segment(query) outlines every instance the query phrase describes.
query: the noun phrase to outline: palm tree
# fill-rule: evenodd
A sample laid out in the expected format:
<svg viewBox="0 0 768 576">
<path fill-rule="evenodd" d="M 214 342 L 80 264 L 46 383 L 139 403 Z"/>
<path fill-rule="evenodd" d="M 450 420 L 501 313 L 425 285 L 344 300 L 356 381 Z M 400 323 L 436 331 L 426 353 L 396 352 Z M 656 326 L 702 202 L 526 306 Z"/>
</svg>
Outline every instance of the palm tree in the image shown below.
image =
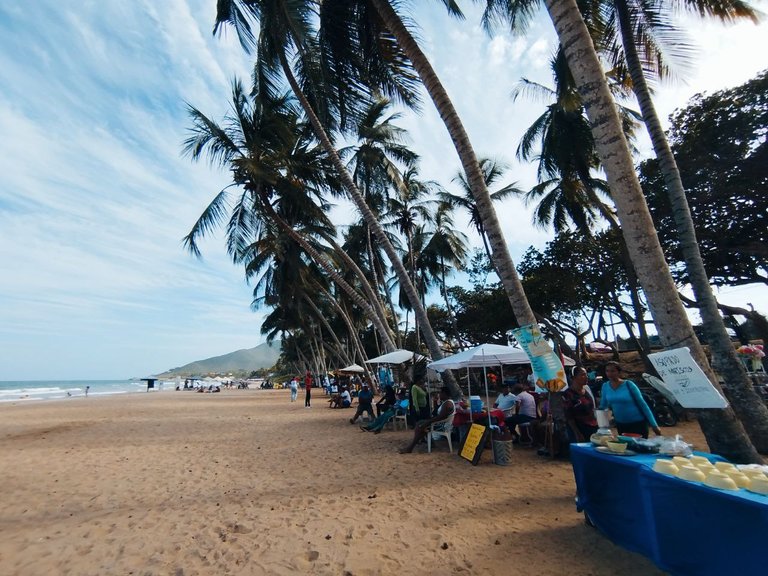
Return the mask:
<svg viewBox="0 0 768 576">
<path fill-rule="evenodd" d="M 212 162 L 231 167 L 235 184 L 244 190 L 236 205 L 229 223 L 228 240 L 235 262 L 264 262 L 258 236 L 268 223 L 278 226 L 312 258 L 364 311 L 379 332 L 388 351 L 394 349 L 394 344 L 381 318 L 366 300 L 342 278 L 323 251 L 323 246 L 309 239 L 314 235 L 332 236 L 332 227 L 321 207 L 324 203 L 323 194 L 333 183 L 327 179 L 328 167 L 322 168 L 327 159 L 319 148 L 308 143 L 306 128 L 300 124 L 297 112 L 286 98 L 271 99 L 267 94 L 253 97 L 254 103 L 250 104 L 239 81 L 235 81 L 233 88 L 233 104 L 234 116 L 227 118 L 227 128 L 223 129 L 195 108 L 189 107 L 194 123 L 191 136 L 186 143 L 185 152 L 196 160 L 206 152 Z M 227 188 L 215 197 L 184 241 L 193 253 L 199 253 L 195 240 L 217 225 L 225 214 L 228 195 Z M 310 199 L 312 194 L 320 200 L 320 206 Z M 256 233 L 255 242 L 249 240 Z"/>
<path fill-rule="evenodd" d="M 713 386 L 720 389 L 716 376 L 709 365 L 680 300 L 660 246 L 634 167 L 630 149 L 622 129 L 621 121 L 600 63 L 594 43 L 576 0 L 543 0 L 544 4 L 553 23 L 589 118 L 597 152 L 607 175 L 626 245 L 644 291 L 662 343 L 668 347 L 688 346 L 693 357 L 706 373 Z M 758 461 L 759 457 L 733 409 L 700 412 L 699 421 L 712 450 L 740 462 Z M 488 27 L 496 18 L 508 22 L 519 30 L 523 29 L 542 0 L 486 0 L 485 22 Z"/>
<path fill-rule="evenodd" d="M 431 221 L 435 202 L 431 197 L 433 193 L 441 190 L 440 184 L 433 181 L 423 181 L 418 178 L 418 169 L 414 166 L 410 166 L 400 175 L 397 190 L 387 201 L 387 211 L 383 216 L 385 227 L 396 230 L 406 238 L 406 252 L 403 261 L 404 267 L 410 271 L 410 280 L 417 289 L 422 303 L 426 288 L 419 280 L 414 243 L 414 238 L 417 231 L 423 224 Z M 419 341 L 419 316 L 415 315 L 416 340 Z M 401 294 L 405 293 L 401 284 Z M 401 302 L 407 306 L 408 302 Z"/>
<path fill-rule="evenodd" d="M 492 251 L 493 261 L 518 322 L 522 325 L 533 324 L 537 321 L 527 300 L 504 239 L 500 223 L 493 207 L 491 198 L 485 185 L 482 171 L 465 129 L 448 95 L 427 58 L 402 20 L 388 0 L 359 0 L 352 4 L 346 0 L 324 0 L 321 6 L 321 22 L 333 22 L 335 31 L 340 38 L 336 43 L 351 46 L 343 55 L 335 60 L 340 68 L 346 62 L 353 62 L 359 53 L 363 59 L 367 59 L 370 46 L 376 46 L 376 42 L 359 42 L 376 36 L 371 30 L 381 33 L 381 26 L 396 39 L 397 45 L 417 73 L 442 119 L 454 144 L 471 188 Z M 451 13 L 457 16 L 462 14 L 453 0 L 441 0 Z M 344 17 L 351 14 L 355 16 L 342 24 Z M 326 10 L 335 17 L 322 18 Z M 375 9 L 375 14 L 370 14 L 369 5 Z"/>
<path fill-rule="evenodd" d="M 453 207 L 445 203 L 439 203 L 433 217 L 433 227 L 426 232 L 427 239 L 420 257 L 429 264 L 425 268 L 431 271 L 438 283 L 452 324 L 452 329 L 460 350 L 462 348 L 455 315 L 448 296 L 446 276 L 451 269 L 463 269 L 468 257 L 468 241 L 466 236 L 455 227 L 452 215 Z"/>
<path fill-rule="evenodd" d="M 310 22 L 313 16 L 314 2 L 279 0 L 219 0 L 214 34 L 225 24 L 233 25 L 245 49 L 257 48 L 255 76 L 259 85 L 269 85 L 278 69 L 282 72 L 305 113 L 315 134 L 331 161 L 344 187 L 388 256 L 403 288 L 421 324 L 424 337 L 433 359 L 442 358 L 442 351 L 416 291 L 386 234 L 344 165 L 313 105 L 333 103 L 340 112 L 337 116 L 343 126 L 346 116 L 345 104 L 360 96 L 356 75 L 364 69 L 362 64 L 348 71 L 344 89 L 340 90 L 341 82 L 334 83 L 335 94 L 322 80 L 322 62 L 318 64 L 319 56 Z M 386 78 L 387 67 L 376 68 L 377 60 L 369 54 L 364 66 L 367 73 L 383 72 L 377 75 L 378 84 L 403 97 L 408 95 L 397 79 L 404 77 L 396 75 Z M 389 55 L 399 53 L 398 47 L 381 38 L 376 47 Z M 297 58 L 297 68 L 304 73 L 304 89 L 297 78 L 289 60 L 291 54 Z M 334 115 L 324 105 L 320 112 L 327 124 Z M 254 36 L 251 25 L 252 20 L 259 23 L 258 41 Z M 448 380 L 454 394 L 458 396 L 461 390 Z"/>
<path fill-rule="evenodd" d="M 590 235 L 597 215 L 601 215 L 616 231 L 621 231 L 614 210 L 602 198 L 610 199 L 610 189 L 605 181 L 592 175 L 600 166 L 590 125 L 561 46 L 550 62 L 555 84 L 554 89 L 523 79 L 513 92 L 513 100 L 522 94 L 553 101 L 525 132 L 518 147 L 517 156 L 525 160 L 538 159 L 538 183 L 525 196 L 526 205 L 538 200 L 534 213 L 534 223 L 542 228 L 553 223 L 556 233 L 565 230 L 571 221 L 584 235 Z M 646 364 L 650 369 L 650 346 L 645 323 L 645 309 L 640 298 L 637 276 L 623 240 L 620 245 L 636 322 L 640 335 L 639 348 Z M 630 144 L 639 115 L 623 106 L 619 106 L 624 132 Z M 611 77 L 610 89 L 616 96 L 626 96 L 629 88 Z"/>
<path fill-rule="evenodd" d="M 461 194 L 454 194 L 446 191 L 438 193 L 438 198 L 440 202 L 448 204 L 453 208 L 460 208 L 469 214 L 471 224 L 475 229 L 482 240 L 485 252 L 490 262 L 494 262 L 488 241 L 483 220 L 465 173 L 460 171 L 452 180 L 460 185 Z M 479 163 L 486 189 L 494 185 L 504 174 L 508 167 L 505 163 L 487 158 L 481 158 Z M 522 192 L 515 184 L 511 183 L 491 193 L 490 197 L 492 201 L 497 202 Z"/>
<path fill-rule="evenodd" d="M 593 136 L 563 50 L 559 47 L 550 63 L 555 83 L 555 90 L 523 78 L 512 93 L 513 101 L 523 94 L 551 102 L 546 109 L 525 132 L 517 149 L 517 157 L 524 160 L 538 159 L 537 177 L 540 182 L 525 194 L 526 204 L 538 200 L 533 222 L 541 227 L 553 224 L 556 232 L 564 230 L 570 221 L 585 234 L 590 234 L 597 214 L 602 214 L 611 225 L 617 226 L 614 212 L 601 197 L 611 198 L 607 182 L 592 175 L 601 166 L 594 147 Z M 630 140 L 639 115 L 625 107 L 619 106 L 625 133 Z M 625 96 L 627 88 L 613 81 L 610 86 L 615 93 Z"/>
<path fill-rule="evenodd" d="M 644 69 L 664 73 L 663 47 L 672 38 L 680 52 L 681 32 L 671 21 L 673 4 L 678 4 L 703 16 L 713 17 L 728 22 L 747 19 L 757 22 L 758 12 L 743 0 L 689 0 L 682 2 L 655 0 L 610 0 L 600 4 L 609 12 L 612 27 L 607 30 L 620 37 L 621 51 L 615 46 L 614 55 L 620 62 L 622 54 L 632 81 L 632 87 L 638 102 L 666 187 L 676 225 L 690 283 L 696 299 L 705 332 L 712 351 L 714 365 L 724 378 L 726 389 L 752 440 L 759 452 L 768 454 L 768 409 L 756 393 L 730 339 L 709 281 L 700 252 L 695 230 L 679 170 L 654 105 Z"/>
<path fill-rule="evenodd" d="M 553 22 L 561 45 L 565 47 L 567 59 L 591 122 L 596 147 L 606 173 L 629 252 L 648 300 L 650 309 L 663 344 L 668 347 L 688 346 L 694 358 L 706 373 L 711 383 L 719 389 L 717 378 L 709 365 L 680 300 L 667 265 L 635 172 L 631 154 L 623 133 L 620 119 L 606 82 L 595 48 L 575 0 L 543 0 Z M 699 420 L 712 450 L 740 462 L 755 462 L 760 458 L 732 409 L 700 411 Z"/>
<path fill-rule="evenodd" d="M 380 215 L 385 212 L 392 192 L 402 186 L 402 181 L 400 165 L 406 166 L 414 164 L 419 157 L 406 146 L 407 132 L 394 123 L 401 117 L 396 113 L 389 114 L 390 101 L 385 98 L 377 98 L 370 102 L 356 126 L 357 144 L 339 151 L 342 157 L 350 155 L 349 165 L 355 182 L 363 194 L 366 202 L 375 214 Z M 386 286 L 383 260 L 380 249 L 374 247 L 371 231 L 363 219 L 362 224 L 365 229 L 367 258 L 374 285 L 382 288 L 386 292 L 387 300 L 391 302 Z M 390 236 L 390 241 L 396 246 L 394 239 Z M 396 323 L 396 316 L 393 312 L 393 319 Z"/>
</svg>

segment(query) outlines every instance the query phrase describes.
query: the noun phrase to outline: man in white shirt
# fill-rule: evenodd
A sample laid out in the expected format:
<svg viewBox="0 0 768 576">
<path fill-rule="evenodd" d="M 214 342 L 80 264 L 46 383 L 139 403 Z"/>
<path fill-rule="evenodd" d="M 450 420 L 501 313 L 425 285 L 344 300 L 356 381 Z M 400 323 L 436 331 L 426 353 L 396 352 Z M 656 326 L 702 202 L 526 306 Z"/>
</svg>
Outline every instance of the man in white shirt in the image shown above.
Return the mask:
<svg viewBox="0 0 768 576">
<path fill-rule="evenodd" d="M 511 393 L 511 386 L 505 383 L 502 387 L 502 393 L 497 398 L 494 407 L 500 409 L 505 413 L 505 417 L 513 415 L 517 400 L 517 396 Z"/>
<path fill-rule="evenodd" d="M 516 440 L 520 437 L 516 429 L 517 424 L 523 424 L 534 421 L 538 419 L 538 413 L 535 399 L 529 392 L 525 391 L 523 386 L 519 384 L 513 389 L 517 397 L 515 410 L 515 414 L 505 419 L 505 423 L 511 430 Z"/>
<path fill-rule="evenodd" d="M 341 395 L 341 407 L 343 408 L 347 408 L 351 406 L 351 396 L 349 390 L 345 387 L 342 392 Z"/>
</svg>

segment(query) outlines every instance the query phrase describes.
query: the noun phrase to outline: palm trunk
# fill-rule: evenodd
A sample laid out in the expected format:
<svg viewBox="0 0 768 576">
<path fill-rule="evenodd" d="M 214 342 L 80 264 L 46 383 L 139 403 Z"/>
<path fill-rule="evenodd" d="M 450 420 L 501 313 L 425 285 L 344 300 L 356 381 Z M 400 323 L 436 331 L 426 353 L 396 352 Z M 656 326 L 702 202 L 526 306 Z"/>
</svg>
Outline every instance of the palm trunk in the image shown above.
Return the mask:
<svg viewBox="0 0 768 576">
<path fill-rule="evenodd" d="M 318 321 L 323 325 L 340 351 L 341 355 L 341 360 L 349 364 L 351 364 L 348 357 L 344 354 L 342 346 L 335 332 L 321 311 L 314 302 L 312 298 L 305 294 L 303 297 L 304 301 L 312 308 Z"/>
<path fill-rule="evenodd" d="M 768 455 L 768 409 L 756 393 L 744 367 L 739 360 L 718 309 L 701 256 L 689 207 L 679 170 L 655 109 L 633 38 L 628 7 L 625 0 L 615 0 L 625 55 L 635 94 L 658 161 L 672 209 L 689 280 L 698 303 L 704 330 L 712 352 L 713 365 L 724 378 L 724 387 L 752 442 L 760 453 Z"/>
<path fill-rule="evenodd" d="M 366 228 L 366 239 L 367 249 L 372 279 L 372 286 L 375 287 L 383 286 L 386 291 L 386 287 L 382 279 L 382 275 L 378 268 L 378 264 L 375 257 L 373 249 L 370 229 Z M 397 326 L 397 317 L 393 314 L 392 320 L 394 324 L 393 331 L 398 348 L 400 348 L 400 341 L 399 332 Z M 383 309 L 386 303 L 378 290 L 377 289 L 376 293 Z"/>
<path fill-rule="evenodd" d="M 637 274 L 627 249 L 626 244 L 622 236 L 619 235 L 621 255 L 621 260 L 627 276 L 628 289 L 634 310 L 635 321 L 638 327 L 640 348 L 647 358 L 647 354 L 651 352 L 644 314 L 644 308 L 640 300 Z M 621 233 L 621 228 L 615 216 L 603 202 L 597 200 L 596 205 L 598 210 L 609 223 L 611 227 Z"/>
<path fill-rule="evenodd" d="M 365 372 L 375 392 L 376 389 L 376 385 L 369 370 L 366 362 L 367 358 L 362 345 L 353 324 L 346 311 L 337 300 L 333 298 L 328 292 L 321 288 L 321 292 L 331 301 L 345 324 L 347 328 L 351 342 L 356 354 L 361 358 L 361 365 L 365 370 Z"/>
<path fill-rule="evenodd" d="M 357 277 L 366 295 L 369 299 L 376 312 L 380 315 L 386 327 L 390 328 L 386 321 L 387 315 L 378 296 L 368 281 L 365 275 L 359 267 L 354 261 L 335 240 L 329 237 L 329 241 L 337 253 Z M 390 338 L 394 343 L 394 333 L 390 332 Z"/>
<path fill-rule="evenodd" d="M 630 151 L 622 130 L 622 125 L 587 28 L 582 18 L 575 0 L 544 0 L 566 55 L 592 127 L 596 148 L 609 182 L 628 249 L 644 291 L 662 343 L 669 348 L 688 346 L 693 357 L 716 388 L 720 389 L 716 376 L 709 365 L 680 300 L 666 262 L 635 171 Z M 711 450 L 737 462 L 759 462 L 760 458 L 733 410 L 729 408 L 722 410 L 703 410 L 699 419 Z"/>
<path fill-rule="evenodd" d="M 309 243 L 302 235 L 297 232 L 275 212 L 268 200 L 262 198 L 262 205 L 273 220 L 295 241 L 328 273 L 331 278 L 369 318 L 381 336 L 388 351 L 393 351 L 395 348 L 394 343 L 389 336 L 387 328 L 382 319 L 356 290 L 345 281 L 334 267 L 319 253 Z"/>
<path fill-rule="evenodd" d="M 450 302 L 447 291 L 447 286 L 445 274 L 445 265 L 443 255 L 440 256 L 441 270 L 441 288 L 445 302 L 447 311 L 451 321 L 451 327 L 457 342 L 457 347 L 459 351 L 463 350 L 463 346 L 460 337 L 456 317 Z"/>
<path fill-rule="evenodd" d="M 465 129 L 450 99 L 430 63 L 388 0 L 370 0 L 385 24 L 393 35 L 419 75 L 450 135 L 460 159 L 492 250 L 492 261 L 507 295 L 518 323 L 523 325 L 536 323 L 535 316 L 528 302 L 518 275 L 510 255 L 477 158 Z"/>
<path fill-rule="evenodd" d="M 433 359 L 437 360 L 443 357 L 439 342 L 428 320 L 425 309 L 421 304 L 417 291 L 409 279 L 407 273 L 394 248 L 387 237 L 383 228 L 365 201 L 362 194 L 355 184 L 306 97 L 298 84 L 284 55 L 281 52 L 280 59 L 281 65 L 292 90 L 297 97 L 311 124 L 316 136 L 331 160 L 339 175 L 343 185 L 347 191 L 369 227 L 381 244 L 391 262 L 403 289 L 414 310 L 415 314 L 420 320 L 427 345 Z M 448 372 L 447 384 L 456 396 L 460 395 L 460 391 L 452 377 Z"/>
</svg>

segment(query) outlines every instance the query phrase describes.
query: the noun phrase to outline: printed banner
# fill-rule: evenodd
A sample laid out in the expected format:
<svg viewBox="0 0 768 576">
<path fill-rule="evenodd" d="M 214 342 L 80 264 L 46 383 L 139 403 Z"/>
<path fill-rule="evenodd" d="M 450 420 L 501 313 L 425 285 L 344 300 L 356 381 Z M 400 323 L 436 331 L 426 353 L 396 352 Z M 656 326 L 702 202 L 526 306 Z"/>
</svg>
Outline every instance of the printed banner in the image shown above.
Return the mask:
<svg viewBox="0 0 768 576">
<path fill-rule="evenodd" d="M 559 392 L 567 386 L 567 382 L 563 366 L 559 358 L 541 334 L 538 324 L 532 324 L 512 330 L 514 336 L 527 355 L 531 363 L 536 386 L 552 392 Z"/>
<path fill-rule="evenodd" d="M 666 387 L 684 408 L 726 408 L 728 403 L 712 384 L 690 354 L 689 347 L 682 348 L 649 354 L 650 359 Z"/>
</svg>

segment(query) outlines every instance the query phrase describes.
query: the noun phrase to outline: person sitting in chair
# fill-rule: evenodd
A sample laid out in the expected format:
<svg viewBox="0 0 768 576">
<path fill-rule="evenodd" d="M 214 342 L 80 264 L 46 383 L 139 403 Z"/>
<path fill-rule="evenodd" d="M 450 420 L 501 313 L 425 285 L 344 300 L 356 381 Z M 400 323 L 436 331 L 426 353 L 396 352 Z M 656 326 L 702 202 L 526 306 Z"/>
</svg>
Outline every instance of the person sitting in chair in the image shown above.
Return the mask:
<svg viewBox="0 0 768 576">
<path fill-rule="evenodd" d="M 529 392 L 525 390 L 524 385 L 519 384 L 515 386 L 514 391 L 517 397 L 515 411 L 514 415 L 505 418 L 505 422 L 512 433 L 515 441 L 519 440 L 519 435 L 515 428 L 517 425 L 531 422 L 538 419 L 538 413 L 535 399 Z"/>
<path fill-rule="evenodd" d="M 455 403 L 450 397 L 450 391 L 448 387 L 444 386 L 439 391 L 440 405 L 436 411 L 436 415 L 428 419 L 418 421 L 415 426 L 414 435 L 410 443 L 399 451 L 401 454 L 406 453 L 411 453 L 417 444 L 430 432 L 430 428 L 433 423 L 439 422 L 448 419 L 455 411 Z"/>
<path fill-rule="evenodd" d="M 517 398 L 517 396 L 511 392 L 511 385 L 508 383 L 504 383 L 502 387 L 502 393 L 497 398 L 494 407 L 503 411 L 506 418 L 514 415 Z"/>
<path fill-rule="evenodd" d="M 342 392 L 340 395 L 340 408 L 349 408 L 352 402 L 352 398 L 348 388 L 344 387 Z"/>
<path fill-rule="evenodd" d="M 371 420 L 374 420 L 374 415 L 372 403 L 374 394 L 370 389 L 368 384 L 364 382 L 361 390 L 358 395 L 358 407 L 354 416 L 350 419 L 350 423 L 354 424 L 358 418 L 366 411 L 369 415 Z"/>
</svg>

